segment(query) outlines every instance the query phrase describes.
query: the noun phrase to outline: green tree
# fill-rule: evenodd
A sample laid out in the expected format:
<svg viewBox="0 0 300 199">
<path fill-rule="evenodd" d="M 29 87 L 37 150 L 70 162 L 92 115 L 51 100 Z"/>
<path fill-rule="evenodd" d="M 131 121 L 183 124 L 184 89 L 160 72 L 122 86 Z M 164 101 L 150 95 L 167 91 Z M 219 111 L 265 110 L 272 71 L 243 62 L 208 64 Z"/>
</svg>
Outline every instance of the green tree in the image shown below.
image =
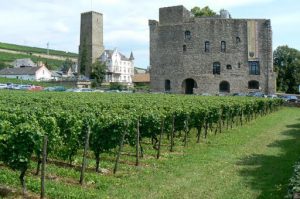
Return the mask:
<svg viewBox="0 0 300 199">
<path fill-rule="evenodd" d="M 202 8 L 195 6 L 197 7 L 192 8 L 191 11 L 196 17 L 203 17 L 201 16 L 207 17 L 214 16 L 217 14 L 207 6 L 201 9 Z"/>
<path fill-rule="evenodd" d="M 1 61 L 0 64 L 0 70 L 1 70 L 8 67 L 9 66 L 5 63 Z"/>
<path fill-rule="evenodd" d="M 97 60 L 96 62 L 92 64 L 92 69 L 91 78 L 95 80 L 95 82 L 96 86 L 100 86 L 105 78 L 106 72 L 106 67 L 105 63 L 103 63 Z"/>
<path fill-rule="evenodd" d="M 84 40 L 80 50 L 80 55 L 79 60 L 80 58 L 80 64 L 79 62 L 80 66 L 78 67 L 80 67 L 79 74 L 84 75 L 86 74 L 86 70 L 89 68 L 88 53 L 87 47 L 86 40 Z"/>
<path fill-rule="evenodd" d="M 277 80 L 277 89 L 284 92 L 289 93 L 294 93 L 298 92 L 298 87 L 300 84 L 300 52 L 296 49 L 290 48 L 287 46 L 279 46 L 274 52 L 274 66 L 276 71 L 278 75 Z"/>
<path fill-rule="evenodd" d="M 73 61 L 70 59 L 68 58 L 63 62 L 62 67 L 62 71 L 66 72 L 70 69 L 68 68 L 72 68 L 73 64 Z"/>
</svg>

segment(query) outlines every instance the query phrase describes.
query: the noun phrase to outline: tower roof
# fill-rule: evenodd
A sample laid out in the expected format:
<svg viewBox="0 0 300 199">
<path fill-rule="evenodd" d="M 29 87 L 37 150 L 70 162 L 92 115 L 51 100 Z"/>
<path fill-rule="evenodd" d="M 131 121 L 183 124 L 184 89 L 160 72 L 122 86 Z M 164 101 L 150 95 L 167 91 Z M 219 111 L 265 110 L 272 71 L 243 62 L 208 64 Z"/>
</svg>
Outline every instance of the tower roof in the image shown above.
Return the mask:
<svg viewBox="0 0 300 199">
<path fill-rule="evenodd" d="M 133 52 L 131 52 L 129 60 L 134 60 L 135 59 L 133 55 Z"/>
</svg>

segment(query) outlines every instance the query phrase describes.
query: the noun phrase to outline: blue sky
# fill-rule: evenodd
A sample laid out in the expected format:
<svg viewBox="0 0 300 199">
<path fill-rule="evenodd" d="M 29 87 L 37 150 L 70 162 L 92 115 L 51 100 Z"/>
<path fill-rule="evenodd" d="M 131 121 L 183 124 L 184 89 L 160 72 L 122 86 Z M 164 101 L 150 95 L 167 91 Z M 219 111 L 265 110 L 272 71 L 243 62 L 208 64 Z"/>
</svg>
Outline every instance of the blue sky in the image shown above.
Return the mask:
<svg viewBox="0 0 300 199">
<path fill-rule="evenodd" d="M 79 39 L 80 13 L 92 10 L 103 13 L 104 17 L 104 44 L 106 49 L 112 49 L 116 47 L 128 57 L 132 50 L 136 59 L 136 66 L 146 68 L 149 64 L 149 38 L 148 19 L 158 19 L 158 11 L 160 7 L 164 7 L 178 5 L 184 5 L 188 10 L 195 6 L 203 7 L 207 5 L 214 10 L 227 9 L 231 14 L 233 18 L 266 18 L 271 20 L 273 31 L 273 49 L 280 45 L 287 45 L 300 51 L 300 0 L 294 0 L 201 0 L 203 1 L 189 0 L 182 1 L 176 0 L 153 0 L 149 1 L 143 0 L 92 0 L 92 5 L 90 0 L 10 0 L 9 1 L 1 0 L 0 9 L 0 41 L 5 42 L 40 47 L 45 47 L 48 41 L 50 44 L 50 48 L 74 52 L 78 52 Z"/>
</svg>

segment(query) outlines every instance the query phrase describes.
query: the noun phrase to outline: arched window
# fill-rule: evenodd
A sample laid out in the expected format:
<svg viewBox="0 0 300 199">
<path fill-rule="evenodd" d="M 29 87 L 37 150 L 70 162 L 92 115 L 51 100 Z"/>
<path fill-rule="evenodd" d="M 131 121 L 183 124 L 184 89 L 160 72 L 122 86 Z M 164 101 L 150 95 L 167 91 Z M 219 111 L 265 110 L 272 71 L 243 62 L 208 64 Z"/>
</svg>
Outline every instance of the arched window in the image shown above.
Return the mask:
<svg viewBox="0 0 300 199">
<path fill-rule="evenodd" d="M 183 45 L 183 52 L 186 52 L 187 50 L 187 46 L 185 45 Z"/>
<path fill-rule="evenodd" d="M 165 80 L 165 91 L 170 91 L 171 89 L 171 81 L 169 80 Z"/>
<path fill-rule="evenodd" d="M 252 80 L 248 82 L 248 89 L 259 89 L 259 82 L 255 80 Z"/>
<path fill-rule="evenodd" d="M 226 52 L 226 42 L 225 41 L 221 41 L 221 52 Z"/>
<path fill-rule="evenodd" d="M 187 30 L 186 32 L 185 30 L 185 37 L 183 37 L 187 40 L 190 40 L 191 38 L 191 32 Z"/>
<path fill-rule="evenodd" d="M 230 86 L 229 82 L 225 81 L 222 81 L 219 86 L 219 92 L 228 92 L 229 94 L 230 90 Z"/>
<path fill-rule="evenodd" d="M 209 41 L 205 41 L 205 52 L 210 52 L 210 42 Z"/>
<path fill-rule="evenodd" d="M 239 44 L 241 41 L 240 37 L 236 37 L 236 44 Z"/>
<path fill-rule="evenodd" d="M 249 61 L 249 74 L 252 75 L 260 75 L 260 69 L 259 62 L 257 61 Z"/>
<path fill-rule="evenodd" d="M 213 65 L 213 74 L 217 74 L 220 75 L 220 62 L 214 62 Z"/>
</svg>

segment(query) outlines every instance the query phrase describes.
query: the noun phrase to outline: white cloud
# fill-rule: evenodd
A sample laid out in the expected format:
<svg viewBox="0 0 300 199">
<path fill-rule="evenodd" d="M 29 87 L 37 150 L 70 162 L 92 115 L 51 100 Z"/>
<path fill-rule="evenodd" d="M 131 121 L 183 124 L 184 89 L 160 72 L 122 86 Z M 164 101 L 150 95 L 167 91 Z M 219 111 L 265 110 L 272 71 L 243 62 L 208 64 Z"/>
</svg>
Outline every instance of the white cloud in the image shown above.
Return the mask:
<svg viewBox="0 0 300 199">
<path fill-rule="evenodd" d="M 65 33 L 69 32 L 69 27 L 64 23 L 60 21 L 55 23 L 54 22 L 53 28 L 55 29 L 53 30 L 61 33 Z"/>
</svg>

